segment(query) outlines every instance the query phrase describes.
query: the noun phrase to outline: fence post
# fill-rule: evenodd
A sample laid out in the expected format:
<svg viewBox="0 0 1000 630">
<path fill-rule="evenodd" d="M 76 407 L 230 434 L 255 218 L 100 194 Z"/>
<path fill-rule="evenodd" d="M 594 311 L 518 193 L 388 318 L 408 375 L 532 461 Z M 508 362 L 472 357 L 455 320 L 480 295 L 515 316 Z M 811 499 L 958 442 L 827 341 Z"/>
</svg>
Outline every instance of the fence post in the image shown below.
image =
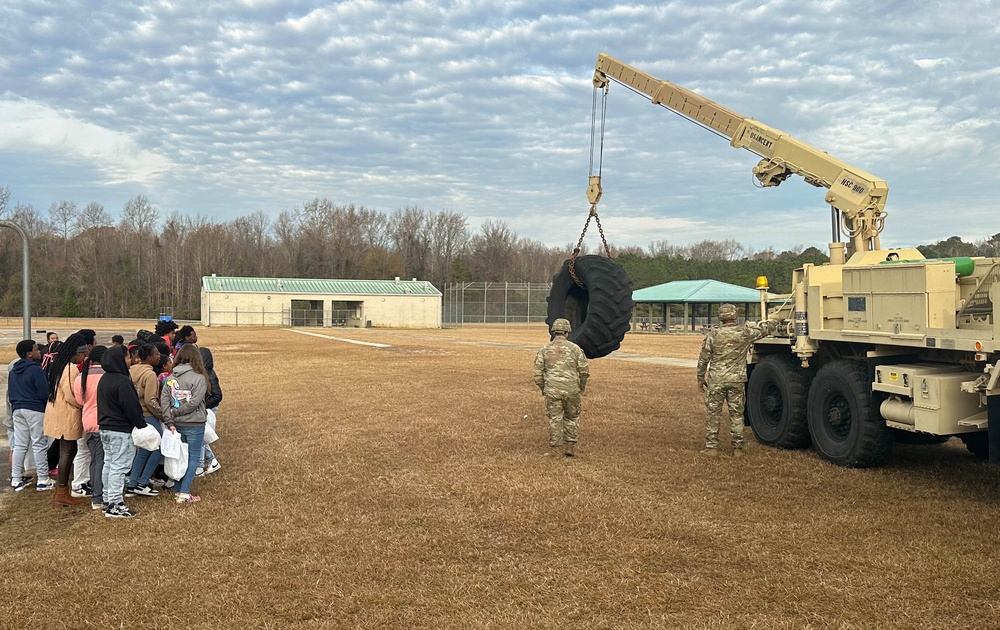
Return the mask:
<svg viewBox="0 0 1000 630">
<path fill-rule="evenodd" d="M 238 326 L 238 307 L 235 307 L 235 326 Z"/>
</svg>

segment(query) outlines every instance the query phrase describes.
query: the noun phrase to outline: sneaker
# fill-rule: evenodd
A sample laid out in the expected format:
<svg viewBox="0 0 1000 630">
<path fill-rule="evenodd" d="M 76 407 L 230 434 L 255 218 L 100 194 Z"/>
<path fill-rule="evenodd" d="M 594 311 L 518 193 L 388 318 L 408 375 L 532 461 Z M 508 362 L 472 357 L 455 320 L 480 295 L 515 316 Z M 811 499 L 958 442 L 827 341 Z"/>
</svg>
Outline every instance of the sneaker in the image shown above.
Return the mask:
<svg viewBox="0 0 1000 630">
<path fill-rule="evenodd" d="M 106 508 L 107 504 L 105 504 L 101 502 L 92 502 L 91 509 L 96 511 L 97 510 Z"/>
<path fill-rule="evenodd" d="M 195 473 L 195 477 L 204 477 L 205 473 L 205 471 L 203 467 L 198 467 Z"/>
<path fill-rule="evenodd" d="M 132 490 L 134 496 L 159 496 L 159 491 L 155 490 L 149 484 L 144 486 L 139 486 Z"/>
<path fill-rule="evenodd" d="M 136 488 L 134 488 L 126 487 L 123 494 L 124 498 L 132 498 L 136 496 Z"/>
<path fill-rule="evenodd" d="M 16 482 L 12 478 L 11 485 L 12 489 L 16 492 L 20 492 L 29 486 L 34 480 L 30 478 L 22 478 Z"/>
<path fill-rule="evenodd" d="M 91 497 L 93 493 L 91 485 L 85 483 L 80 486 L 76 487 L 71 490 L 71 496 L 78 498 Z"/>
<path fill-rule="evenodd" d="M 151 478 L 149 484 L 154 488 L 163 488 L 165 485 L 165 480 L 157 478 Z"/>
<path fill-rule="evenodd" d="M 205 474 L 211 474 L 221 469 L 221 464 L 214 457 L 210 464 L 205 470 Z"/>
<path fill-rule="evenodd" d="M 36 484 L 36 491 L 43 492 L 41 491 L 53 490 L 56 486 L 56 482 L 49 479 Z"/>
<path fill-rule="evenodd" d="M 119 503 L 115 505 L 105 505 L 104 512 L 105 517 L 112 518 L 132 518 L 138 515 L 138 512 L 133 512 L 123 503 Z"/>
<path fill-rule="evenodd" d="M 193 503 L 201 501 L 201 496 L 179 493 L 178 493 L 174 500 L 178 503 Z"/>
<path fill-rule="evenodd" d="M 53 468 L 48 471 L 48 475 L 51 477 L 54 477 L 58 476 L 58 468 Z"/>
</svg>

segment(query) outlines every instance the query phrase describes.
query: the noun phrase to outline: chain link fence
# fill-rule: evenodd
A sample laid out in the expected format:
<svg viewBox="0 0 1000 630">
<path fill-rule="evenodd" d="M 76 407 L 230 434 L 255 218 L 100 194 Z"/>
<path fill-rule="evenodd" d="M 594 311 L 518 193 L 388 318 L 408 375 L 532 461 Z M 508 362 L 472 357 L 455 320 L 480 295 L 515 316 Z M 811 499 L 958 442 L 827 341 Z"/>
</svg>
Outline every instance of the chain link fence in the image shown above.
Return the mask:
<svg viewBox="0 0 1000 630">
<path fill-rule="evenodd" d="M 551 289 L 551 283 L 466 282 L 444 285 L 443 297 L 442 323 L 444 327 L 460 327 L 473 324 L 500 325 L 544 322 L 547 314 L 547 297 Z"/>
</svg>

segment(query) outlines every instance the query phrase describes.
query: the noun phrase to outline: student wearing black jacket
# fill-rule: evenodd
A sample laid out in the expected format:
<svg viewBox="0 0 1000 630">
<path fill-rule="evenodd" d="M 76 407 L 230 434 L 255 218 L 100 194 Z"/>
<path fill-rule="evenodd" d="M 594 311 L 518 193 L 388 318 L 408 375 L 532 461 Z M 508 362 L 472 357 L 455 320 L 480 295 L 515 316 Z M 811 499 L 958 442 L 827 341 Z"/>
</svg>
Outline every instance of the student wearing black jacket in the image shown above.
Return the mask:
<svg viewBox="0 0 1000 630">
<path fill-rule="evenodd" d="M 106 351 L 101 359 L 104 375 L 98 383 L 97 397 L 98 421 L 105 458 L 102 474 L 103 486 L 103 508 L 105 516 L 111 518 L 130 518 L 138 515 L 127 508 L 123 500 L 125 477 L 131 466 L 135 451 L 131 433 L 134 428 L 144 428 L 146 424 L 138 395 L 130 377 L 126 357 L 126 349 L 122 346 L 113 346 Z"/>
<path fill-rule="evenodd" d="M 209 348 L 200 346 L 199 350 L 208 373 L 211 392 L 206 395 L 205 403 L 206 409 L 212 410 L 216 417 L 217 422 L 218 407 L 223 397 L 217 374 L 214 370 L 214 358 Z M 210 474 L 219 470 L 222 467 L 209 444 L 203 444 L 203 451 L 202 466 L 197 470 L 195 475 Z"/>
</svg>

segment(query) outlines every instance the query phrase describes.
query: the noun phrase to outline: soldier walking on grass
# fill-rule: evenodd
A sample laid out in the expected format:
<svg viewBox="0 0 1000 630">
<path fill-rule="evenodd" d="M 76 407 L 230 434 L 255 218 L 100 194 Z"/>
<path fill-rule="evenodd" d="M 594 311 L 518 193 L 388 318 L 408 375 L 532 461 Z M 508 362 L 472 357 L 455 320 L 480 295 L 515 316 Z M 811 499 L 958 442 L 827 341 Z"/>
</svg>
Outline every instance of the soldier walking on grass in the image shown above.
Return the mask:
<svg viewBox="0 0 1000 630">
<path fill-rule="evenodd" d="M 578 435 L 581 399 L 589 377 L 589 369 L 587 359 L 581 348 L 567 339 L 571 326 L 569 320 L 560 318 L 554 321 L 551 328 L 552 340 L 538 351 L 534 362 L 533 379 L 544 395 L 546 411 L 549 424 L 549 450 L 546 455 L 556 454 L 560 446 L 564 446 L 564 456 L 573 457 Z"/>
<path fill-rule="evenodd" d="M 701 452 L 710 455 L 717 455 L 718 451 L 720 425 L 723 415 L 723 403 L 727 403 L 730 420 L 731 440 L 735 457 L 743 456 L 746 367 L 746 356 L 751 345 L 757 340 L 772 334 L 784 324 L 783 320 L 776 319 L 758 323 L 746 322 L 742 325 L 737 326 L 737 308 L 731 304 L 723 304 L 719 310 L 720 327 L 711 331 L 706 337 L 697 363 L 697 375 L 699 387 L 705 392 L 706 406 L 706 446 Z"/>
</svg>

